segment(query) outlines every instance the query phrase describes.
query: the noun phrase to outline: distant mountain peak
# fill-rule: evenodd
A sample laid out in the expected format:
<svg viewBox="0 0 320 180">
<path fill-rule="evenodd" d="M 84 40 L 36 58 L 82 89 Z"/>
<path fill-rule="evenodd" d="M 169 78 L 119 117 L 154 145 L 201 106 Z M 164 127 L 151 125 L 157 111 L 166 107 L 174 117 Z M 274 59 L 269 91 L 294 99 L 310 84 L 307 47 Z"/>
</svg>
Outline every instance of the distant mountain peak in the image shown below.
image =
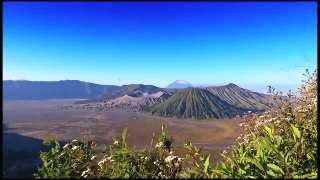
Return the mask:
<svg viewBox="0 0 320 180">
<path fill-rule="evenodd" d="M 237 85 L 233 83 L 230 83 L 226 86 L 237 87 L 239 87 Z"/>
<path fill-rule="evenodd" d="M 175 81 L 166 87 L 169 88 L 184 88 L 193 87 L 192 84 L 184 80 L 177 80 Z"/>
<path fill-rule="evenodd" d="M 174 83 L 185 84 L 191 84 L 187 82 L 188 81 L 182 80 L 177 80 L 175 81 L 174 82 Z"/>
</svg>

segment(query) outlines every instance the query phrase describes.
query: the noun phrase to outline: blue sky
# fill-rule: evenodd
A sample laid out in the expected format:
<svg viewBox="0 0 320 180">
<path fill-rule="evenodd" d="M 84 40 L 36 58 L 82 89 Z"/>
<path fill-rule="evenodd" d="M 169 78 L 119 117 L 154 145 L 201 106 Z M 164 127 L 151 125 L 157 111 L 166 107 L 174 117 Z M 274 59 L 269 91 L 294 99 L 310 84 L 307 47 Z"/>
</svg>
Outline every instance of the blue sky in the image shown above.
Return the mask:
<svg viewBox="0 0 320 180">
<path fill-rule="evenodd" d="M 102 84 L 152 84 L 163 88 L 177 79 L 183 79 L 195 85 L 223 85 L 231 82 L 252 90 L 263 92 L 267 91 L 267 85 L 272 85 L 281 90 L 298 87 L 303 77 L 304 69 L 308 68 L 312 71 L 317 67 L 317 2 L 265 2 L 261 3 L 253 2 L 227 2 L 223 3 L 213 2 L 142 2 L 138 3 L 120 2 L 17 2 L 3 2 L 3 79 L 23 79 L 36 81 L 79 80 Z"/>
</svg>

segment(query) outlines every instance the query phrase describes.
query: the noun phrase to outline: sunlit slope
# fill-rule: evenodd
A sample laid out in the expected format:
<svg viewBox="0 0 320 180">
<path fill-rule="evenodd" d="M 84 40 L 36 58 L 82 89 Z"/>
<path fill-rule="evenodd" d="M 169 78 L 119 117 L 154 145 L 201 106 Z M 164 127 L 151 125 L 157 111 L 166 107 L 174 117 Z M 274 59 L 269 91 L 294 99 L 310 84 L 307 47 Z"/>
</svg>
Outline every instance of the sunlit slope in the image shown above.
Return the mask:
<svg viewBox="0 0 320 180">
<path fill-rule="evenodd" d="M 106 94 L 94 99 L 83 101 L 78 101 L 77 104 L 87 104 L 95 106 L 95 104 L 102 104 L 104 108 L 111 109 L 109 108 L 124 109 L 130 111 L 140 111 L 149 106 L 163 102 L 173 95 L 171 94 L 161 88 L 152 85 L 132 84 L 130 85 L 124 85 L 118 88 L 114 93 L 110 94 Z"/>
<path fill-rule="evenodd" d="M 233 106 L 222 100 L 218 97 L 211 93 L 206 89 L 194 88 L 187 88 L 189 89 L 182 90 L 175 94 L 167 100 L 157 105 L 151 107 L 147 109 L 148 112 L 162 116 L 169 117 L 175 116 L 181 118 L 194 118 L 198 119 L 213 118 L 218 118 L 216 119 L 225 118 L 230 118 L 243 113 L 249 109 L 240 108 Z"/>
<path fill-rule="evenodd" d="M 234 84 L 230 83 L 230 84 L 224 86 L 208 87 L 206 89 L 223 100 L 232 105 L 243 108 L 246 108 L 258 110 L 263 110 L 268 109 L 267 101 L 268 95 L 263 94 L 261 93 L 253 92 L 249 90 L 241 88 L 238 86 Z"/>
</svg>

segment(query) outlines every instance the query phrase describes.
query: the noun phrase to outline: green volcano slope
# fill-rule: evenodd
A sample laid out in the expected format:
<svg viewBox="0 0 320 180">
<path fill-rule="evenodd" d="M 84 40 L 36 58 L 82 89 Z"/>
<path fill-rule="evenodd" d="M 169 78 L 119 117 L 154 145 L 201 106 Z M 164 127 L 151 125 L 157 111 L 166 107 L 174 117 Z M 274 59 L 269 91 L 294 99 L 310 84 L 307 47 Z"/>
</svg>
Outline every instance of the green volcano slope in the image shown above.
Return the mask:
<svg viewBox="0 0 320 180">
<path fill-rule="evenodd" d="M 203 119 L 212 118 L 220 119 L 223 118 L 230 118 L 243 113 L 244 112 L 250 109 L 240 108 L 229 104 L 205 89 L 195 88 L 188 88 L 178 92 L 171 97 L 167 100 L 157 105 L 152 106 L 146 109 L 146 110 L 152 114 L 155 114 L 161 116 L 168 117 L 189 118 Z"/>
<path fill-rule="evenodd" d="M 241 88 L 234 84 L 230 83 L 230 84 L 223 86 L 209 87 L 205 88 L 215 95 L 219 97 L 226 102 L 230 104 L 241 108 L 245 108 L 257 110 L 265 110 L 269 108 L 268 103 L 267 105 L 267 100 L 270 96 L 261 93 L 253 92 L 249 90 Z"/>
</svg>

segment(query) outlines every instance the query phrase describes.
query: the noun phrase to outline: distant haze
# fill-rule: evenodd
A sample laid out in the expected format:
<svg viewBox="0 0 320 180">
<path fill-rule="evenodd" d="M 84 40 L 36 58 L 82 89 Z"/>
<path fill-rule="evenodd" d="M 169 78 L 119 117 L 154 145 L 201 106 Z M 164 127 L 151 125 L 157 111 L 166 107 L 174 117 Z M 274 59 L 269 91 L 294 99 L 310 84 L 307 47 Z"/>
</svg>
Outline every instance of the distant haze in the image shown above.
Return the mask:
<svg viewBox="0 0 320 180">
<path fill-rule="evenodd" d="M 251 91 L 262 93 L 267 93 L 268 91 L 268 86 L 270 85 L 276 89 L 278 91 L 282 91 L 283 93 L 287 93 L 290 91 L 288 90 L 295 91 L 300 87 L 300 84 L 236 84 L 243 88 L 253 90 Z M 227 85 L 225 84 L 218 84 L 215 83 L 211 84 L 194 84 L 194 87 L 203 87 L 216 86 Z"/>
</svg>

